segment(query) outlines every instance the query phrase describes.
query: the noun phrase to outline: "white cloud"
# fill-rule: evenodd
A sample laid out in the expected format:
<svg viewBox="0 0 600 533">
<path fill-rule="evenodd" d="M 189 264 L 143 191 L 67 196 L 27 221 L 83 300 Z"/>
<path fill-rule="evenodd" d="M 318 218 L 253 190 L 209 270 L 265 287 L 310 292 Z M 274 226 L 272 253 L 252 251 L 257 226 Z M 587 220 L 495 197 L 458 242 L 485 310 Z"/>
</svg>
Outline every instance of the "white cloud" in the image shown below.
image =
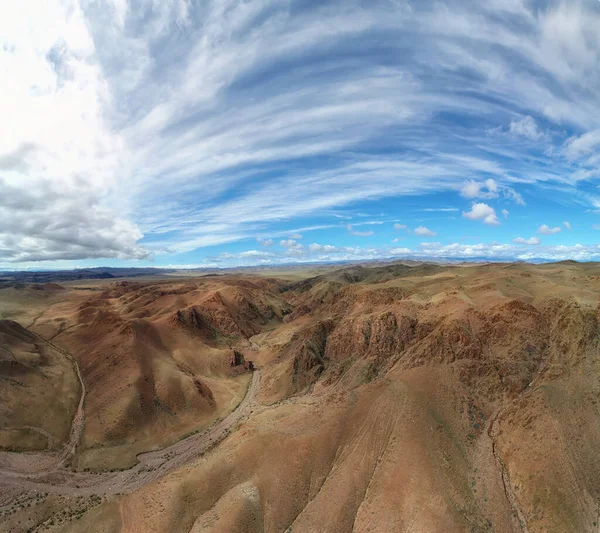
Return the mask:
<svg viewBox="0 0 600 533">
<path fill-rule="evenodd" d="M 408 248 L 394 248 L 390 250 L 390 253 L 394 256 L 412 255 L 414 253 Z"/>
<path fill-rule="evenodd" d="M 571 230 L 572 228 L 570 222 L 566 221 L 562 223 L 567 230 Z"/>
<path fill-rule="evenodd" d="M 592 224 L 592 229 L 595 230 L 600 230 L 600 224 L 594 224 L 593 226 Z"/>
<path fill-rule="evenodd" d="M 437 233 L 425 227 L 422 226 L 415 228 L 414 232 L 416 235 L 421 236 L 430 237 L 437 236 Z"/>
<path fill-rule="evenodd" d="M 570 259 L 580 261 L 596 260 L 600 258 L 600 245 L 586 245 L 577 244 L 568 246 L 564 245 L 552 246 L 537 246 L 531 250 L 525 249 L 520 245 L 516 245 L 496 243 L 489 244 L 485 243 L 471 244 L 456 243 L 445 245 L 438 243 L 423 243 L 419 250 L 412 251 L 416 256 L 433 258 L 438 257 L 461 259 L 474 259 L 481 258 L 513 260 L 526 260 L 539 259 L 553 261 L 557 261 Z"/>
<path fill-rule="evenodd" d="M 394 226 L 394 230 L 407 230 L 408 228 L 408 226 L 404 224 L 395 223 Z"/>
<path fill-rule="evenodd" d="M 442 208 L 427 208 L 423 209 L 423 211 L 428 212 L 456 212 L 460 210 L 457 208 L 440 207 Z"/>
<path fill-rule="evenodd" d="M 116 178 L 123 170 L 124 147 L 121 136 L 114 133 L 104 111 L 112 96 L 96 58 L 97 50 L 83 11 L 77 2 L 68 5 L 57 0 L 37 2 L 25 9 L 16 1 L 8 0 L 2 4 L 0 22 L 0 61 L 2 68 L 0 79 L 0 115 L 6 127 L 0 129 L 0 254 L 4 261 L 16 262 L 112 257 L 117 258 L 145 258 L 149 253 L 137 244 L 144 234 L 131 219 L 126 204 L 121 201 L 120 181 Z"/>
<path fill-rule="evenodd" d="M 484 182 L 479 182 L 472 180 L 464 184 L 460 191 L 461 195 L 462 196 L 469 199 L 493 199 L 498 197 L 500 192 L 501 192 L 504 197 L 510 199 L 520 205 L 525 205 L 522 195 L 516 191 L 511 187 L 505 185 L 499 186 L 496 181 L 492 179 L 489 179 Z"/>
<path fill-rule="evenodd" d="M 303 237 L 303 235 L 299 233 L 293 233 L 289 235 L 289 239 L 302 239 Z"/>
<path fill-rule="evenodd" d="M 309 246 L 310 253 L 327 253 L 325 254 L 334 253 L 339 253 L 344 250 L 332 245 L 322 245 L 314 243 Z"/>
<path fill-rule="evenodd" d="M 290 239 L 286 240 L 281 240 L 279 245 L 287 249 L 296 248 L 302 246 L 299 242 L 298 244 L 294 239 Z"/>
<path fill-rule="evenodd" d="M 512 135 L 521 136 L 533 141 L 538 141 L 545 137 L 544 133 L 540 131 L 534 119 L 530 116 L 526 116 L 520 120 L 513 120 L 510 124 L 509 130 Z"/>
<path fill-rule="evenodd" d="M 463 217 L 473 220 L 480 220 L 489 225 L 499 225 L 500 223 L 498 218 L 494 209 L 488 205 L 484 203 L 474 203 L 470 211 L 468 212 L 463 212 Z"/>
<path fill-rule="evenodd" d="M 294 257 L 302 256 L 306 253 L 306 249 L 304 245 L 298 243 L 293 239 L 286 240 L 280 240 L 280 246 L 286 249 L 285 255 L 290 256 L 296 256 Z"/>
<path fill-rule="evenodd" d="M 556 234 L 562 231 L 560 227 L 556 227 L 552 228 L 545 224 L 543 224 L 538 228 L 537 233 L 539 233 L 545 235 L 549 235 Z"/>
<path fill-rule="evenodd" d="M 595 129 L 595 130 L 587 132 L 581 135 L 568 140 L 565 146 L 565 152 L 568 157 L 573 158 L 578 158 L 584 155 L 588 154 L 597 149 L 600 144 L 600 129 Z"/>
<path fill-rule="evenodd" d="M 502 209 L 502 214 L 505 220 L 506 219 L 507 219 L 509 215 L 509 211 L 505 209 Z"/>
<path fill-rule="evenodd" d="M 241 258 L 261 258 L 274 257 L 274 254 L 269 252 L 254 250 L 248 250 L 250 251 L 245 251 L 240 253 L 239 256 Z"/>
<path fill-rule="evenodd" d="M 257 237 L 257 242 L 263 246 L 266 247 L 272 246 L 274 243 L 273 239 L 266 239 L 259 237 L 258 239 Z"/>
<path fill-rule="evenodd" d="M 386 222 L 384 221 L 365 221 L 367 222 L 354 223 L 351 225 L 355 226 L 374 225 L 382 225 Z"/>
<path fill-rule="evenodd" d="M 517 244 L 532 245 L 537 245 L 541 244 L 540 238 L 532 237 L 528 239 L 527 239 L 520 237 L 516 237 L 518 238 L 513 239 L 513 242 Z"/>
<path fill-rule="evenodd" d="M 0 20 L 0 117 L 10 128 L 0 129 L 0 257 L 8 261 L 96 257 L 145 257 L 148 249 L 181 251 L 252 238 L 261 233 L 282 237 L 274 224 L 354 206 L 384 198 L 460 190 L 473 201 L 502 197 L 523 205 L 522 186 L 534 197 L 539 183 L 571 185 L 598 175 L 597 147 L 600 142 L 600 101 L 594 89 L 600 85 L 597 30 L 600 18 L 595 2 L 527 2 L 522 0 L 478 2 L 419 2 L 351 3 L 337 6 L 334 25 L 326 1 L 295 12 L 289 2 L 191 2 L 176 0 L 130 2 L 34 1 L 24 10 L 17 0 L 4 0 Z M 562 132 L 544 154 L 516 136 L 534 140 L 542 133 L 532 117 Z M 441 128 L 432 118 L 441 114 L 471 119 L 461 123 L 460 136 Z M 384 157 L 378 149 L 392 130 L 399 151 Z M 514 136 L 481 136 L 481 131 L 508 125 Z M 338 54 L 349 41 L 359 47 L 365 38 L 364 54 Z M 314 160 L 328 160 L 324 166 L 314 166 Z M 23 207 L 35 196 L 35 207 Z"/>
<path fill-rule="evenodd" d="M 519 205 L 524 206 L 526 205 L 522 195 L 514 190 L 513 188 L 509 187 L 503 187 L 502 192 L 504 197 L 510 199 Z"/>
<path fill-rule="evenodd" d="M 355 230 L 352 225 L 348 224 L 347 226 L 348 232 L 352 235 L 357 236 L 366 237 L 374 235 L 374 233 L 372 230 L 363 232 Z"/>
<path fill-rule="evenodd" d="M 311 244 L 303 254 L 296 255 L 282 254 L 271 254 L 254 250 L 237 254 L 222 253 L 217 258 L 207 259 L 205 266 L 218 266 L 264 264 L 283 264 L 292 262 L 306 262 L 390 259 L 394 257 L 431 260 L 442 259 L 469 260 L 503 260 L 507 261 L 520 260 L 539 260 L 556 261 L 570 259 L 581 261 L 600 260 L 600 245 L 575 245 L 544 246 L 535 237 L 528 239 L 516 238 L 513 244 L 499 243 L 481 243 L 473 244 L 455 243 L 444 245 L 438 242 L 425 242 L 413 249 L 406 247 L 384 248 L 340 247 L 328 244 L 323 245 L 315 243 Z"/>
<path fill-rule="evenodd" d="M 498 188 L 496 183 L 493 179 L 489 179 L 484 183 L 473 181 L 468 182 L 461 188 L 461 195 L 466 198 L 472 199 L 479 198 L 496 198 L 498 195 Z"/>
</svg>

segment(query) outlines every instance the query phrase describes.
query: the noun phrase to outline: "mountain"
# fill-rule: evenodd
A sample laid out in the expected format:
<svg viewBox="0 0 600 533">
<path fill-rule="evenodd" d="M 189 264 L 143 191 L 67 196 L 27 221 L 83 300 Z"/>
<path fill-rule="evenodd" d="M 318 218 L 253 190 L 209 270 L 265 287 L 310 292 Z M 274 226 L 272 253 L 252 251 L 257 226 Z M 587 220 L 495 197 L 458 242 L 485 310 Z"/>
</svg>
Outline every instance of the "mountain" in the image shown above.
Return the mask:
<svg viewBox="0 0 600 533">
<path fill-rule="evenodd" d="M 102 280 L 89 287 L 70 285 L 48 291 L 29 284 L 0 288 L 1 380 L 4 402 L 0 420 L 0 492 L 1 532 L 22 530 L 160 532 L 311 532 L 467 532 L 597 532 L 600 470 L 596 447 L 600 433 L 600 380 L 599 353 L 600 267 L 593 263 L 562 262 L 551 264 L 361 264 L 319 270 L 303 266 L 280 278 L 277 271 L 224 273 L 219 276 L 154 277 L 135 280 Z M 80 437 L 67 431 L 81 395 L 77 369 L 85 391 Z M 35 466 L 24 467 L 25 451 L 35 458 Z M 48 416 L 40 416 L 43 399 Z"/>
</svg>

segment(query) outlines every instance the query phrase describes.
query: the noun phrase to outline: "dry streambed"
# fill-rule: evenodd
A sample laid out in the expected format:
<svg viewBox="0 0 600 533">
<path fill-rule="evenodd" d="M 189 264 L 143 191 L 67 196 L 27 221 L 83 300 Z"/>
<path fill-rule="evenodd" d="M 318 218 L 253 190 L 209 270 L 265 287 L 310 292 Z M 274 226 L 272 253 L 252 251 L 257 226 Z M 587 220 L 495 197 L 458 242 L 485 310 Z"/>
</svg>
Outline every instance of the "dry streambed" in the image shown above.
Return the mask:
<svg viewBox="0 0 600 533">
<path fill-rule="evenodd" d="M 35 490 L 44 492 L 77 495 L 107 495 L 130 492 L 165 475 L 169 472 L 202 455 L 228 436 L 235 426 L 252 412 L 260 384 L 260 371 L 255 371 L 245 397 L 235 410 L 206 430 L 191 435 L 162 450 L 138 454 L 138 463 L 132 468 L 116 472 L 76 472 L 66 469 L 63 465 L 73 455 L 83 427 L 83 395 L 77 415 L 74 421 L 69 442 L 59 455 L 42 454 L 5 454 L 0 465 L 0 486 L 21 490 Z"/>
</svg>

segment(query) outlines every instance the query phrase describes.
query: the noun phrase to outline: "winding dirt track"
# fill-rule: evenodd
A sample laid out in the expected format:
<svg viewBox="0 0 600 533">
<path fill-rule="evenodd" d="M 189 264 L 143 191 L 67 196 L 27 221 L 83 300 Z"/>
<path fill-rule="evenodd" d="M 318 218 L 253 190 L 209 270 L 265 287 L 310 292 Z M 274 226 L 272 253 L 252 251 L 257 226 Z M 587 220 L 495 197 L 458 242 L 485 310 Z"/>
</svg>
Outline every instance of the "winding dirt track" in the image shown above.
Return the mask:
<svg viewBox="0 0 600 533">
<path fill-rule="evenodd" d="M 85 385 L 77 362 L 73 356 L 52 343 L 44 339 L 35 333 L 29 330 L 30 333 L 42 342 L 46 344 L 69 359 L 73 366 L 80 382 L 81 394 L 79 404 L 71 425 L 69 439 L 63 450 L 58 457 L 56 468 L 63 466 L 74 454 L 79 443 L 83 430 L 85 419 L 84 405 L 85 401 L 86 391 Z"/>
<path fill-rule="evenodd" d="M 181 440 L 162 450 L 137 454 L 138 463 L 132 468 L 117 472 L 74 472 L 63 467 L 65 463 L 74 454 L 84 426 L 84 412 L 85 388 L 77 363 L 73 357 L 44 339 L 34 334 L 40 340 L 66 356 L 73 362 L 82 387 L 82 393 L 78 408 L 72 424 L 69 441 L 59 454 L 6 454 L 0 458 L 0 493 L 2 486 L 25 490 L 31 490 L 76 495 L 106 495 L 129 492 L 154 481 L 185 464 L 201 456 L 224 439 L 237 424 L 248 417 L 253 410 L 260 383 L 260 371 L 255 371 L 245 396 L 236 409 L 224 418 L 205 430 Z"/>
<path fill-rule="evenodd" d="M 40 342 L 48 346 L 55 351 L 60 353 L 69 360 L 78 378 L 81 389 L 80 398 L 76 412 L 71 423 L 69 438 L 60 452 L 22 453 L 0 452 L 0 480 L 3 472 L 11 473 L 13 477 L 49 474 L 61 468 L 74 454 L 82 434 L 85 420 L 84 406 L 86 390 L 78 364 L 72 355 L 28 329 L 28 332 Z M 52 446 L 54 437 L 39 428 L 28 428 L 46 435 L 48 442 L 48 447 Z"/>
</svg>

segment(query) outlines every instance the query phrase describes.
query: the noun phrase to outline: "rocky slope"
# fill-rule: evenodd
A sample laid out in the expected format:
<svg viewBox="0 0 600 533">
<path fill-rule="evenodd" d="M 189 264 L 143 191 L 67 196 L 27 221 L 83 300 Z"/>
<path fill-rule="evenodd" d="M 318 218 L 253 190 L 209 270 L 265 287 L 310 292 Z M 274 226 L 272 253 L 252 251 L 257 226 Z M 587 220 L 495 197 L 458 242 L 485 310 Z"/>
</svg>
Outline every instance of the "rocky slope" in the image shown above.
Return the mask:
<svg viewBox="0 0 600 533">
<path fill-rule="evenodd" d="M 147 446 L 146 430 L 177 438 L 185 420 L 205 420 L 207 424 L 241 398 L 230 391 L 256 367 L 260 369 L 260 387 L 227 438 L 215 444 L 211 452 L 125 495 L 104 497 L 96 512 L 85 513 L 77 523 L 61 523 L 59 531 L 186 532 L 352 532 L 596 532 L 600 526 L 600 461 L 596 449 L 600 434 L 600 348 L 599 343 L 600 268 L 593 264 L 561 263 L 541 266 L 492 264 L 471 266 L 399 265 L 345 268 L 293 283 L 250 276 L 147 283 L 110 283 L 101 291 L 70 296 L 70 301 L 51 308 L 35 323 L 35 330 L 74 352 L 90 390 L 80 460 L 88 460 L 92 450 L 119 447 L 120 438 Z M 60 494 L 60 483 L 51 489 Z"/>
</svg>

